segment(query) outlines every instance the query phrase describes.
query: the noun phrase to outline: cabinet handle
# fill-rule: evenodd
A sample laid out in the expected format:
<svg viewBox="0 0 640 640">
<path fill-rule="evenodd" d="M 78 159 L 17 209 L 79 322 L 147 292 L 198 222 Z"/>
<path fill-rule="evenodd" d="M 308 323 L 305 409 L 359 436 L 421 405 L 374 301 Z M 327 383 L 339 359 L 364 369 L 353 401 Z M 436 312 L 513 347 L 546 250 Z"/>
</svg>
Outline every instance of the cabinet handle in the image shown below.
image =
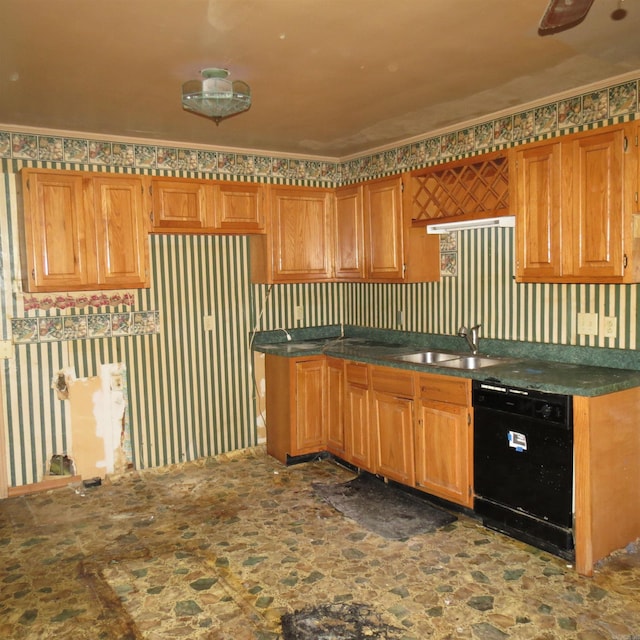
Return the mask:
<svg viewBox="0 0 640 640">
<path fill-rule="evenodd" d="M 627 254 L 624 254 L 623 259 L 623 268 L 626 269 L 628 265 L 628 258 Z"/>
</svg>

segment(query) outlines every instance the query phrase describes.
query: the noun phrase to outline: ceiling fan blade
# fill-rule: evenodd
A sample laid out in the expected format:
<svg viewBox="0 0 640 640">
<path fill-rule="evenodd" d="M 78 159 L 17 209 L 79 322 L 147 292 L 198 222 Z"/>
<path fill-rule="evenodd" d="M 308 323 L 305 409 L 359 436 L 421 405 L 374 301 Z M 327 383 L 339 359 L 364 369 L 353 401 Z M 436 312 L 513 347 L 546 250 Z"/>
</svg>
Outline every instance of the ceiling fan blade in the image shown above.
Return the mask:
<svg viewBox="0 0 640 640">
<path fill-rule="evenodd" d="M 568 29 L 580 23 L 586 16 L 594 0 L 551 0 L 541 20 L 538 31 L 540 35 L 545 35 Z"/>
</svg>

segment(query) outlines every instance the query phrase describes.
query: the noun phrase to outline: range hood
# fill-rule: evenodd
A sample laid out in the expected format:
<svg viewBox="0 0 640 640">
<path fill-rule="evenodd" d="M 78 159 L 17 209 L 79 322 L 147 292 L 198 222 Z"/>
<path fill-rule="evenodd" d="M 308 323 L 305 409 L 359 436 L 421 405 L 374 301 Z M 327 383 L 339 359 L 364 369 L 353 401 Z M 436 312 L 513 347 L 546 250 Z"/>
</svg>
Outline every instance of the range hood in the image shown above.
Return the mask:
<svg viewBox="0 0 640 640">
<path fill-rule="evenodd" d="M 426 230 L 427 234 L 442 234 L 461 230 L 485 228 L 504 227 L 515 227 L 515 216 L 499 216 L 501 217 L 486 218 L 482 219 L 464 220 L 450 222 L 438 223 L 427 225 Z"/>
</svg>

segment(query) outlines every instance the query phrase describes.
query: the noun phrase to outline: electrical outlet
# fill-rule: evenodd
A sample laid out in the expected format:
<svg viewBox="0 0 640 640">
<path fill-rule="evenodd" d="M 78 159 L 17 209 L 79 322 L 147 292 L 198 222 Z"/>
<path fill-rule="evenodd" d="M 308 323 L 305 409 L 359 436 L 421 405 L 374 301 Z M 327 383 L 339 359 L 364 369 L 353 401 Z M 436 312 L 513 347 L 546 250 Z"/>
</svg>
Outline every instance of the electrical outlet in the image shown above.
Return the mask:
<svg viewBox="0 0 640 640">
<path fill-rule="evenodd" d="M 404 322 L 404 314 L 403 310 L 397 310 L 396 313 L 396 323 L 398 326 L 402 326 Z"/>
<path fill-rule="evenodd" d="M 606 338 L 617 338 L 617 316 L 603 316 L 600 329 L 600 333 Z"/>
<path fill-rule="evenodd" d="M 304 311 L 303 306 L 297 306 L 295 307 L 294 320 L 297 321 L 302 321 L 304 318 Z"/>
<path fill-rule="evenodd" d="M 598 313 L 578 313 L 577 318 L 577 333 L 581 335 L 598 335 Z"/>
<path fill-rule="evenodd" d="M 211 315 L 207 315 L 203 317 L 203 325 L 205 330 L 208 331 L 213 331 L 215 326 L 214 318 L 215 317 Z"/>
<path fill-rule="evenodd" d="M 0 359 L 9 359 L 13 357 L 13 345 L 11 341 L 7 340 L 0 340 Z"/>
</svg>

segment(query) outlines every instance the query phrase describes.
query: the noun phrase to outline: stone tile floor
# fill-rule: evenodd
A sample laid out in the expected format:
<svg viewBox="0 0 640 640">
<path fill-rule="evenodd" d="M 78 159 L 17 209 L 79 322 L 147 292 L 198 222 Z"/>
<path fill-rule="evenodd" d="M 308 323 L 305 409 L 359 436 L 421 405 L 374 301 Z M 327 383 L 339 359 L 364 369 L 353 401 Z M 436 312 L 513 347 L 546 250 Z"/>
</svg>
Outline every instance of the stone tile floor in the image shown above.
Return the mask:
<svg viewBox="0 0 640 640">
<path fill-rule="evenodd" d="M 463 638 L 486 640 L 571 638 L 640 640 L 640 551 L 635 547 L 618 552 L 601 564 L 592 578 L 579 577 L 565 561 L 483 528 L 478 522 L 463 515 L 455 523 L 437 532 L 389 542 L 362 528 L 313 495 L 311 482 L 344 482 L 354 475 L 326 459 L 286 468 L 258 449 L 158 470 L 136 472 L 113 478 L 94 489 L 67 488 L 0 502 L 0 637 L 15 639 L 164 639 L 275 640 L 281 637 L 280 616 L 311 606 L 359 603 L 371 609 L 389 628 L 399 629 L 398 639 Z"/>
</svg>

